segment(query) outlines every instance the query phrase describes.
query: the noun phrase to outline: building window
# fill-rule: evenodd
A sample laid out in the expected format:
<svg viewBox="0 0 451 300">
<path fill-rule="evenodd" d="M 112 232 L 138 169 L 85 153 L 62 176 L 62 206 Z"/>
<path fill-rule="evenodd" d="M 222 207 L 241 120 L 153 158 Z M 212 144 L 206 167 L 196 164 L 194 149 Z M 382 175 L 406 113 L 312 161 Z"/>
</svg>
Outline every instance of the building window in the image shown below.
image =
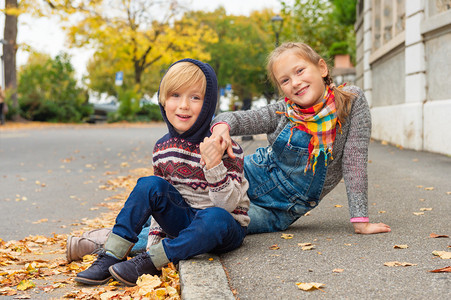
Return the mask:
<svg viewBox="0 0 451 300">
<path fill-rule="evenodd" d="M 389 42 L 395 37 L 405 30 L 405 0 L 398 0 L 394 1 L 390 0 L 372 0 L 372 12 L 373 18 L 372 22 L 373 42 L 373 52 Z"/>
</svg>

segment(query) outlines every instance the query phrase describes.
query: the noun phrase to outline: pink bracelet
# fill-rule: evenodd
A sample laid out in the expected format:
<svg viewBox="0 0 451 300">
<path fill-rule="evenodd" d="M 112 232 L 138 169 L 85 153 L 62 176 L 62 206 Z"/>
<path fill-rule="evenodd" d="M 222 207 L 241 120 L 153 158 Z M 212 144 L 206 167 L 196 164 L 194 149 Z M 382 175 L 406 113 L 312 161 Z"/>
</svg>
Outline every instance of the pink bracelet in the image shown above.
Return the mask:
<svg viewBox="0 0 451 300">
<path fill-rule="evenodd" d="M 350 222 L 354 223 L 358 223 L 362 222 L 366 223 L 369 222 L 369 217 L 354 217 L 356 218 L 352 218 L 351 217 Z"/>
<path fill-rule="evenodd" d="M 217 122 L 219 123 L 215 123 L 212 127 L 211 125 L 210 131 L 212 132 L 214 127 L 219 124 L 226 124 L 228 127 L 230 132 L 231 127 L 230 126 L 227 122 Z"/>
</svg>

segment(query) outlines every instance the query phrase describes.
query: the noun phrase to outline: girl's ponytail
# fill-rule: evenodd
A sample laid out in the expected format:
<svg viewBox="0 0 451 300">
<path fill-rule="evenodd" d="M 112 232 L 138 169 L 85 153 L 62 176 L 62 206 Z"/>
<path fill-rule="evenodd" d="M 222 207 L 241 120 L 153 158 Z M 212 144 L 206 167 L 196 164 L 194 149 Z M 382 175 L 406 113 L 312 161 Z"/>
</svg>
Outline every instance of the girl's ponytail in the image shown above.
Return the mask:
<svg viewBox="0 0 451 300">
<path fill-rule="evenodd" d="M 352 105 L 352 101 L 355 97 L 354 93 L 344 91 L 342 87 L 337 87 L 333 82 L 333 80 L 330 74 L 330 70 L 329 68 L 327 76 L 323 78 L 325 84 L 331 87 L 333 91 L 335 96 L 335 100 L 337 111 L 337 115 L 339 120 L 341 124 L 344 124 L 347 118 L 351 111 Z"/>
</svg>

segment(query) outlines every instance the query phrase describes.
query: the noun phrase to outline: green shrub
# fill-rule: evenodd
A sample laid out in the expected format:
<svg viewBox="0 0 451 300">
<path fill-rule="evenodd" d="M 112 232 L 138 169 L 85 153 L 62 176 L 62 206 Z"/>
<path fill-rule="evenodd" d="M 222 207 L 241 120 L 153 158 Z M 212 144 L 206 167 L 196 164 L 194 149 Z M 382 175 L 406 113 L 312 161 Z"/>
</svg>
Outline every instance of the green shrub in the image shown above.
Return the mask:
<svg viewBox="0 0 451 300">
<path fill-rule="evenodd" d="M 150 103 L 147 103 L 143 104 L 137 116 L 139 118 L 143 118 L 143 119 L 147 118 L 147 120 L 154 121 L 161 121 L 163 120 L 160 109 L 159 105 Z"/>
<path fill-rule="evenodd" d="M 74 69 L 70 62 L 70 57 L 66 54 L 62 54 L 57 56 L 53 59 L 47 55 L 38 53 L 32 53 L 27 64 L 19 71 L 18 92 L 18 98 L 21 116 L 29 120 L 55 122 L 80 122 L 88 119 L 89 115 L 93 113 L 93 109 L 91 105 L 87 104 L 86 92 L 81 88 L 77 86 Z"/>
</svg>

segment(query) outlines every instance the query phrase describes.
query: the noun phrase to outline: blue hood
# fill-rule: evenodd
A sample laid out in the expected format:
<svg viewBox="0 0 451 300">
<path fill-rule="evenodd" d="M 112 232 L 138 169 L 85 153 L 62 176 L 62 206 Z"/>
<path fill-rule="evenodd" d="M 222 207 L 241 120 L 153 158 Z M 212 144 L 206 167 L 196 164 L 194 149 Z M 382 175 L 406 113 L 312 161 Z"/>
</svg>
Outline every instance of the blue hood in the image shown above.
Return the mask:
<svg viewBox="0 0 451 300">
<path fill-rule="evenodd" d="M 190 129 L 180 135 L 168 120 L 166 114 L 164 107 L 160 104 L 160 108 L 162 116 L 168 127 L 169 133 L 164 136 L 159 142 L 163 142 L 165 140 L 176 137 L 194 143 L 199 143 L 203 141 L 204 137 L 211 135 L 210 130 L 210 123 L 213 119 L 218 99 L 218 91 L 217 78 L 214 70 L 210 65 L 194 59 L 186 58 L 173 63 L 168 69 L 168 70 L 174 65 L 181 62 L 191 62 L 200 68 L 205 75 L 206 79 L 206 90 L 202 109 L 196 121 Z M 158 91 L 158 97 L 160 92 Z"/>
</svg>

